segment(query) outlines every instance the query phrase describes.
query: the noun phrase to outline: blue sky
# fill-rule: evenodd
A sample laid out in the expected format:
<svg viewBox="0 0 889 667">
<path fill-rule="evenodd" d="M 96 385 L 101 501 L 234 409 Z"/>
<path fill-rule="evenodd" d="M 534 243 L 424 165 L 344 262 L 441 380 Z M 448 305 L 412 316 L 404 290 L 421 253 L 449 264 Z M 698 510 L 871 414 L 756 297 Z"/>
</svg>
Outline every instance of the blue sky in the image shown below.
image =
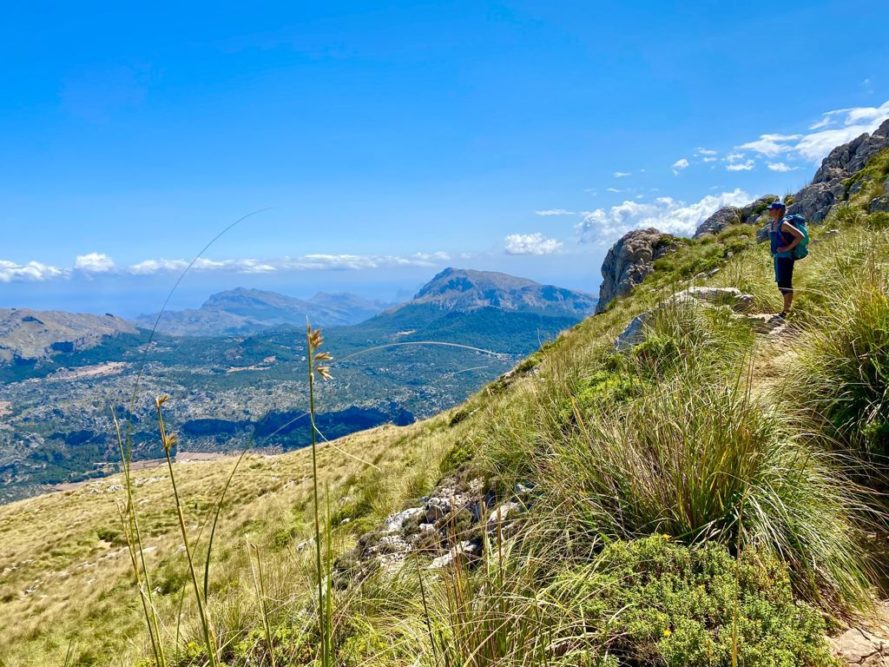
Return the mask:
<svg viewBox="0 0 889 667">
<path fill-rule="evenodd" d="M 0 305 L 132 313 L 155 310 L 180 268 L 220 230 L 246 213 L 261 210 L 220 238 L 185 282 L 174 304 L 195 306 L 211 291 L 246 284 L 303 296 L 318 290 L 349 290 L 390 300 L 404 295 L 445 265 L 500 270 L 594 292 L 600 283 L 599 266 L 609 244 L 630 227 L 652 224 L 683 234 L 721 203 L 744 203 L 756 194 L 792 192 L 807 183 L 827 149 L 889 117 L 889 43 L 878 26 L 889 25 L 889 6 L 884 2 L 507 2 L 154 3 L 141 9 L 125 3 L 33 3 L 7 8 L 0 30 L 0 230 Z"/>
</svg>

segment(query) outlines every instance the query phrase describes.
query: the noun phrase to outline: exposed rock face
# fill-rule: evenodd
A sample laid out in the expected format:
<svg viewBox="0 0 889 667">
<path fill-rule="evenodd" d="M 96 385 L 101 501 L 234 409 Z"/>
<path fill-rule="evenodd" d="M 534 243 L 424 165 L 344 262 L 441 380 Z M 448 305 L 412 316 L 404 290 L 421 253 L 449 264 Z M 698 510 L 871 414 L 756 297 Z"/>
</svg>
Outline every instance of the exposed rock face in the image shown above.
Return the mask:
<svg viewBox="0 0 889 667">
<path fill-rule="evenodd" d="M 608 252 L 602 266 L 603 281 L 599 291 L 599 298 L 596 313 L 603 312 L 607 306 L 614 298 L 625 296 L 653 270 L 654 261 L 673 250 L 674 246 L 674 237 L 652 228 L 630 231 L 614 244 Z"/>
<path fill-rule="evenodd" d="M 459 560 L 471 563 L 483 557 L 484 532 L 492 539 L 512 534 L 516 526 L 515 518 L 530 506 L 532 489 L 517 484 L 513 498 L 499 504 L 493 492 L 485 489 L 481 479 L 462 480 L 458 477 L 448 477 L 440 481 L 430 496 L 422 498 L 422 506 L 409 508 L 388 517 L 378 529 L 362 535 L 354 549 L 336 560 L 333 582 L 342 589 L 374 572 L 380 571 L 392 574 L 400 570 L 407 558 L 413 554 L 430 557 L 427 567 L 433 569 L 446 567 Z"/>
<path fill-rule="evenodd" d="M 837 147 L 824 159 L 811 184 L 795 195 L 794 202 L 788 209 L 788 214 L 801 214 L 809 221 L 815 223 L 822 222 L 835 204 L 844 200 L 847 195 L 845 181 L 856 172 L 862 169 L 870 158 L 880 151 L 889 147 L 889 119 L 871 135 L 863 134 L 847 144 Z"/>
<path fill-rule="evenodd" d="M 729 225 L 740 223 L 758 225 L 767 220 L 766 210 L 769 204 L 778 199 L 778 195 L 766 195 L 743 207 L 727 207 L 721 208 L 699 225 L 693 237 L 697 238 L 706 233 L 717 233 Z"/>
<path fill-rule="evenodd" d="M 889 665 L 889 603 L 884 601 L 879 604 L 874 618 L 865 623 L 863 627 L 851 627 L 841 634 L 829 639 L 834 655 L 845 665 L 857 665 L 865 667 L 879 667 Z"/>
<path fill-rule="evenodd" d="M 871 135 L 863 134 L 846 144 L 834 148 L 823 161 L 813 180 L 813 184 L 833 181 L 839 178 L 845 178 L 865 167 L 869 159 L 878 152 L 889 147 L 889 120 L 887 120 Z"/>
<path fill-rule="evenodd" d="M 775 328 L 781 322 L 767 316 L 763 319 L 757 315 L 749 313 L 755 298 L 733 287 L 692 287 L 674 294 L 660 303 L 653 309 L 642 313 L 633 319 L 614 341 L 615 350 L 624 351 L 644 341 L 646 325 L 656 313 L 665 309 L 685 306 L 700 307 L 724 307 L 733 310 L 733 317 L 747 321 L 759 332 L 766 333 Z"/>
</svg>

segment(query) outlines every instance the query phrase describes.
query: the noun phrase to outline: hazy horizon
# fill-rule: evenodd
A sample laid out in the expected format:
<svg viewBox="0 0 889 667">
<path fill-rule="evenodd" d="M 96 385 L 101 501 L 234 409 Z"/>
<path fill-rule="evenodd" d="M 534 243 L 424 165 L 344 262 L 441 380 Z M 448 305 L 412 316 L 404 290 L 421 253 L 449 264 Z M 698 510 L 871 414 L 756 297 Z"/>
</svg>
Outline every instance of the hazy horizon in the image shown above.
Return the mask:
<svg viewBox="0 0 889 667">
<path fill-rule="evenodd" d="M 275 275 L 220 274 L 205 275 L 198 272 L 187 274 L 170 299 L 168 310 L 199 308 L 211 294 L 239 288 L 266 290 L 301 299 L 308 299 L 320 292 L 348 293 L 389 304 L 405 303 L 445 265 L 435 267 L 414 267 L 398 275 L 371 280 L 359 278 L 349 271 L 322 272 L 315 278 L 300 276 L 300 280 L 287 280 Z M 167 276 L 147 282 L 117 275 L 72 278 L 54 283 L 20 283 L 14 295 L 0 288 L 0 308 L 30 308 L 36 310 L 58 310 L 99 314 L 110 313 L 126 318 L 158 312 L 178 276 Z M 534 267 L 521 266 L 479 265 L 458 261 L 447 265 L 456 268 L 500 272 L 595 295 L 601 279 L 598 273 L 594 282 L 587 282 L 583 269 L 577 274 L 565 273 L 560 280 L 549 280 L 554 272 L 533 271 Z"/>
</svg>

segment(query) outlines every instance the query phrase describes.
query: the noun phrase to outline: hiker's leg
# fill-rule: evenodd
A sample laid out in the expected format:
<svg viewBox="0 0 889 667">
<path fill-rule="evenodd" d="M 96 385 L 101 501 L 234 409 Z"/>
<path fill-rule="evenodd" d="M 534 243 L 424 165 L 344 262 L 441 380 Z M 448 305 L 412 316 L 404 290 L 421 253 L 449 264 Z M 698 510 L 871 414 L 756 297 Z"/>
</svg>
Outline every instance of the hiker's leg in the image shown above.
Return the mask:
<svg viewBox="0 0 889 667">
<path fill-rule="evenodd" d="M 783 292 L 784 305 L 783 309 L 785 313 L 789 313 L 792 307 L 793 297 L 794 295 L 792 289 Z"/>
<path fill-rule="evenodd" d="M 794 259 L 779 257 L 775 259 L 775 265 L 776 279 L 779 289 L 783 296 L 784 306 L 782 313 L 788 313 L 792 307 L 793 295 L 792 279 Z"/>
</svg>

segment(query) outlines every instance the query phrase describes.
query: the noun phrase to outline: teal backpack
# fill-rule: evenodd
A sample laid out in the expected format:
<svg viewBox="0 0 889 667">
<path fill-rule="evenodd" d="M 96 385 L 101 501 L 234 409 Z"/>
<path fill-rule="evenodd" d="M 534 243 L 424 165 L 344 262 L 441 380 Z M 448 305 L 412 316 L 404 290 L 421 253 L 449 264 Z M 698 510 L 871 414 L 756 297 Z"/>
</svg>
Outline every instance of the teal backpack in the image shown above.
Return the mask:
<svg viewBox="0 0 889 667">
<path fill-rule="evenodd" d="M 794 248 L 792 252 L 793 258 L 797 260 L 805 258 L 808 254 L 808 247 L 810 239 L 806 221 L 804 217 L 798 214 L 786 216 L 785 220 L 802 233 L 803 237 L 801 241 Z"/>
</svg>

